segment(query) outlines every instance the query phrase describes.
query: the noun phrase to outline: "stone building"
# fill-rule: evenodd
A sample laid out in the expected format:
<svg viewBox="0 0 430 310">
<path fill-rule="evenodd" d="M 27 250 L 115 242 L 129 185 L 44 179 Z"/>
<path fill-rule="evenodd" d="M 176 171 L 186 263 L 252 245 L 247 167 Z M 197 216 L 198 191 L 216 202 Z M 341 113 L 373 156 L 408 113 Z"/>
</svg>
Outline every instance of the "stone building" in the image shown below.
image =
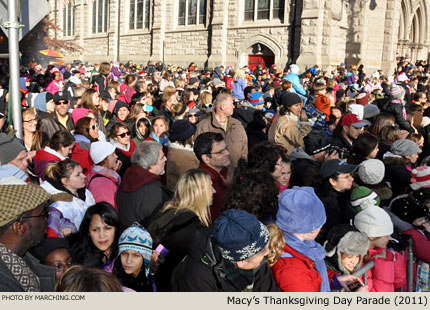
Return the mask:
<svg viewBox="0 0 430 310">
<path fill-rule="evenodd" d="M 219 64 L 237 66 L 262 64 L 267 66 L 275 63 L 283 68 L 287 63 L 295 62 L 304 67 L 317 64 L 327 69 L 344 62 L 348 65 L 364 63 L 368 70 L 379 68 L 387 70 L 393 67 L 397 56 L 409 54 L 412 60 L 428 58 L 430 37 L 430 4 L 424 0 L 49 0 L 52 8 L 50 15 L 62 29 L 55 34 L 62 40 L 72 40 L 84 48 L 83 53 L 67 56 L 66 61 L 77 59 L 92 62 L 119 59 L 122 63 L 131 60 L 142 64 L 150 59 L 185 65 L 194 62 L 200 66 L 211 68 Z"/>
</svg>

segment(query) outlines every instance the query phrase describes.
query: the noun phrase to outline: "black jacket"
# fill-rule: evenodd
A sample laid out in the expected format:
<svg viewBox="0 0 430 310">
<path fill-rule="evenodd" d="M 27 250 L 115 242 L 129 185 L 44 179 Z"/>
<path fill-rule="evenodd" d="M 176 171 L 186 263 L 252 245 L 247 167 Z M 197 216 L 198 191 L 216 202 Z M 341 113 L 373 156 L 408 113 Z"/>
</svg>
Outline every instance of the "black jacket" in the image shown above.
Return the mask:
<svg viewBox="0 0 430 310">
<path fill-rule="evenodd" d="M 384 159 L 385 169 L 385 176 L 384 180 L 390 183 L 393 194 L 393 197 L 404 194 L 408 191 L 409 185 L 411 182 L 411 171 L 414 167 L 410 167 L 410 171 L 406 166 L 407 164 L 404 158 L 394 157 L 387 157 Z"/>
<path fill-rule="evenodd" d="M 400 127 L 400 128 L 408 131 L 411 133 L 415 132 L 414 128 L 403 118 L 403 108 L 402 104 L 398 103 L 392 103 L 392 101 L 387 101 L 383 104 L 382 109 L 385 113 L 386 112 L 393 114 L 395 117 L 396 122 Z"/>
<path fill-rule="evenodd" d="M 51 139 L 54 133 L 61 130 L 66 130 L 70 132 L 74 129 L 74 126 L 71 114 L 69 112 L 68 117 L 68 119 L 66 124 L 68 128 L 66 128 L 59 122 L 56 112 L 51 112 L 53 113 L 49 113 L 45 118 L 40 119 L 40 126 L 39 130 L 46 133 L 48 135 L 49 139 Z"/>
</svg>

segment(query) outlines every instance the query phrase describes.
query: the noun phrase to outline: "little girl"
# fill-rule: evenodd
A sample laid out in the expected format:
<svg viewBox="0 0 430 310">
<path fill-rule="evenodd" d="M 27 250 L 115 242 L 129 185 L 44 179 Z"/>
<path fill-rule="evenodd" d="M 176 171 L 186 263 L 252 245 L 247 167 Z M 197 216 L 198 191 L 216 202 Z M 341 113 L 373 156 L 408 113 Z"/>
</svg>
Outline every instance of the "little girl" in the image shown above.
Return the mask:
<svg viewBox="0 0 430 310">
<path fill-rule="evenodd" d="M 288 188 L 291 174 L 291 164 L 290 160 L 284 157 L 282 157 L 281 166 L 281 171 L 280 176 L 279 176 L 275 178 L 275 182 L 279 189 L 279 193 L 281 193 L 286 189 Z"/>
</svg>

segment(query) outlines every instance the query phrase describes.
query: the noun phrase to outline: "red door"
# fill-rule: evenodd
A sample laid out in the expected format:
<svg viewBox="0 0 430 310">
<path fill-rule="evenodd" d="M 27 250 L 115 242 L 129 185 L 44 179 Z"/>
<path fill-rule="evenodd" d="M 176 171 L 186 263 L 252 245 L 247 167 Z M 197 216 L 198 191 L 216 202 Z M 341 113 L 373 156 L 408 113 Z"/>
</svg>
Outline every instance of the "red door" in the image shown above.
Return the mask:
<svg viewBox="0 0 430 310">
<path fill-rule="evenodd" d="M 251 72 L 253 72 L 259 64 L 260 65 L 261 65 L 263 70 L 266 67 L 270 67 L 274 62 L 274 56 L 268 55 L 248 55 L 248 66 Z"/>
</svg>

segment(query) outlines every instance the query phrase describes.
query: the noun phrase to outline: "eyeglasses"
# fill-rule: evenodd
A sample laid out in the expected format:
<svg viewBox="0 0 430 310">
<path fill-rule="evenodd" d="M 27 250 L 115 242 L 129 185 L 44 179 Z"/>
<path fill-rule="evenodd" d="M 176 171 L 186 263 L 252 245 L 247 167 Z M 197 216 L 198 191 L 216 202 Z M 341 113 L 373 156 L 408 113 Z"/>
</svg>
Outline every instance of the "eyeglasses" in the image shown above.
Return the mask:
<svg viewBox="0 0 430 310">
<path fill-rule="evenodd" d="M 25 122 L 31 123 L 32 122 L 37 123 L 38 121 L 38 119 L 36 118 L 33 119 L 25 120 L 22 121 Z"/>
<path fill-rule="evenodd" d="M 189 114 L 188 117 L 197 117 L 197 114 Z"/>
<path fill-rule="evenodd" d="M 69 268 L 74 264 L 71 262 L 67 262 L 66 264 L 62 264 L 54 265 L 51 267 L 55 267 L 56 271 L 56 272 L 60 272 L 64 270 L 65 268 Z"/>
<path fill-rule="evenodd" d="M 226 150 L 227 152 L 227 148 L 225 148 L 221 150 L 216 152 L 208 153 L 212 155 L 217 154 L 221 154 L 225 152 Z"/>
<path fill-rule="evenodd" d="M 18 221 L 24 219 L 28 218 L 32 218 L 45 217 L 47 220 L 49 217 L 49 207 L 45 207 L 42 212 L 42 213 L 38 215 L 28 216 L 21 216 L 18 220 Z"/>
<path fill-rule="evenodd" d="M 130 136 L 130 131 L 127 131 L 127 132 L 120 134 L 116 135 L 116 136 L 121 138 L 125 138 L 125 136 Z"/>
<path fill-rule="evenodd" d="M 98 128 L 98 124 L 94 124 L 89 127 L 89 128 L 93 130 L 99 129 Z"/>
<path fill-rule="evenodd" d="M 62 101 L 55 102 L 55 105 L 68 105 L 68 101 L 66 101 L 60 100 Z"/>
</svg>

